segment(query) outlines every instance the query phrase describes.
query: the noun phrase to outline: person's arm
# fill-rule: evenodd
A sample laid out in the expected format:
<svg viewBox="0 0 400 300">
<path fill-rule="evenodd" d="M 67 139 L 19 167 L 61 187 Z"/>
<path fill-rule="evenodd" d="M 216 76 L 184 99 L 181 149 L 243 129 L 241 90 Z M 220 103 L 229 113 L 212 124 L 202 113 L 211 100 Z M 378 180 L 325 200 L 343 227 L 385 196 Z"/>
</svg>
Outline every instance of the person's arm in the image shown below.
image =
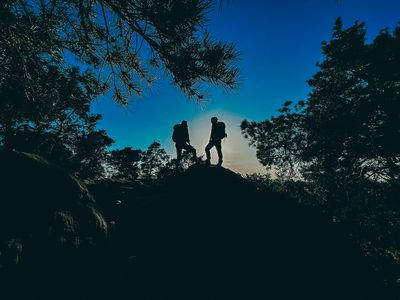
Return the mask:
<svg viewBox="0 0 400 300">
<path fill-rule="evenodd" d="M 185 138 L 186 142 L 190 145 L 190 141 L 188 129 L 187 127 L 185 130 Z"/>
</svg>

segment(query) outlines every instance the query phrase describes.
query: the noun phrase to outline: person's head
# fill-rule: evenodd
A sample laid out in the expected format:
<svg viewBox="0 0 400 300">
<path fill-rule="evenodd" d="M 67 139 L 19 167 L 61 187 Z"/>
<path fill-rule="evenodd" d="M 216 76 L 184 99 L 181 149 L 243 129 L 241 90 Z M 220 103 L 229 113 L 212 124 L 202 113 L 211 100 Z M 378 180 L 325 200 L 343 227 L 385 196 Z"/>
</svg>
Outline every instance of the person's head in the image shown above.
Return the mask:
<svg viewBox="0 0 400 300">
<path fill-rule="evenodd" d="M 180 123 L 185 127 L 187 127 L 187 122 L 188 121 L 184 120 Z"/>
<path fill-rule="evenodd" d="M 216 124 L 218 122 L 218 118 L 214 116 L 214 117 L 211 118 L 211 122 L 212 124 Z"/>
</svg>

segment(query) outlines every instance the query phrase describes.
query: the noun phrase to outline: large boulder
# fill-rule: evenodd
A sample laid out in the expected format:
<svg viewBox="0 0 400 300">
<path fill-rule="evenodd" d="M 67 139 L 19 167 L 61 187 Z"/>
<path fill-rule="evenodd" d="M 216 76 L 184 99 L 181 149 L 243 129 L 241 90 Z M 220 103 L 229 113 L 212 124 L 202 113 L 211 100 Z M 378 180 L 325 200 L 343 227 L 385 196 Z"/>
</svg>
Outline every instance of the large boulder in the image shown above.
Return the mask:
<svg viewBox="0 0 400 300">
<path fill-rule="evenodd" d="M 14 298 L 33 299 L 45 299 L 49 298 L 58 299 L 87 299 L 93 292 L 92 286 L 106 280 L 107 267 L 107 222 L 96 206 L 94 199 L 89 193 L 84 184 L 72 176 L 38 156 L 31 154 L 13 151 L 0 151 L 0 158 L 0 265 L 1 283 L 8 287 L 7 291 L 12 292 Z"/>
</svg>

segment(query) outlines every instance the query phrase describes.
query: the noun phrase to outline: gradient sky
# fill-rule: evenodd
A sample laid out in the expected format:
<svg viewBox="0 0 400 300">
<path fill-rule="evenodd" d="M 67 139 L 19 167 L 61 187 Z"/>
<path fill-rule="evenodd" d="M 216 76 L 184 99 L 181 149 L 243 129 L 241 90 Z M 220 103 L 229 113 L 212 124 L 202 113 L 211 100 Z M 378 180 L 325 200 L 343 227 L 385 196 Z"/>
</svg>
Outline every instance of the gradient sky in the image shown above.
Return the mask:
<svg viewBox="0 0 400 300">
<path fill-rule="evenodd" d="M 105 129 L 115 142 L 112 148 L 121 148 L 127 146 L 144 149 L 154 140 L 158 140 L 171 156 L 175 156 L 174 144 L 171 139 L 173 125 L 184 119 L 188 121 L 192 144 L 202 155 L 209 136 L 210 124 L 209 119 L 214 115 L 226 123 L 228 136 L 224 143 L 224 166 L 241 173 L 261 172 L 265 169 L 257 162 L 254 149 L 250 149 L 241 135 L 239 126 L 242 119 L 261 121 L 275 114 L 284 101 L 306 99 L 310 90 L 306 82 L 316 71 L 315 63 L 321 59 L 321 41 L 330 39 L 334 20 L 341 15 L 345 27 L 352 25 L 357 20 L 367 23 L 368 31 L 368 39 L 372 38 L 383 28 L 388 27 L 392 29 L 400 22 L 400 0 L 251 0 L 232 0 L 221 9 L 217 9 L 210 14 L 208 28 L 215 38 L 234 42 L 241 54 L 239 65 L 241 72 L 241 84 L 236 92 L 228 93 L 220 89 L 211 89 L 208 101 L 201 106 L 185 98 L 180 91 L 172 87 L 169 80 L 159 80 L 143 98 L 131 100 L 129 107 L 125 108 L 115 104 L 110 97 L 101 97 L 92 105 L 92 111 L 104 115 L 98 127 Z M 211 152 L 215 159 L 217 153 Z"/>
</svg>

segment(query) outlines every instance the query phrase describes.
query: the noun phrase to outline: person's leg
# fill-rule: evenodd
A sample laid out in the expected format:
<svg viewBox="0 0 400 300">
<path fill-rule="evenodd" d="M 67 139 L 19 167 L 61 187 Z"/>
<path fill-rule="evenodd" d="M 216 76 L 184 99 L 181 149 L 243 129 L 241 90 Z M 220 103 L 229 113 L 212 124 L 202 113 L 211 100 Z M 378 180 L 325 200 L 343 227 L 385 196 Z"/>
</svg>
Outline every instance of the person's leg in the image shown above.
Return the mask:
<svg viewBox="0 0 400 300">
<path fill-rule="evenodd" d="M 184 149 L 193 155 L 193 159 L 194 161 L 197 160 L 197 156 L 196 151 L 194 147 L 188 144 L 184 144 L 183 147 Z"/>
<path fill-rule="evenodd" d="M 187 151 L 190 151 L 192 153 L 193 157 L 193 161 L 195 161 L 196 163 L 197 159 L 197 154 L 196 150 L 193 146 L 189 145 L 187 146 L 189 146 L 189 150 Z"/>
<path fill-rule="evenodd" d="M 217 149 L 218 157 L 218 165 L 221 166 L 223 161 L 223 155 L 222 150 L 221 141 L 219 141 L 215 143 L 216 149 Z"/>
<path fill-rule="evenodd" d="M 214 143 L 210 141 L 207 145 L 205 149 L 206 155 L 206 163 L 209 164 L 210 164 L 210 158 L 211 160 L 210 154 L 210 150 L 214 145 L 212 144 Z"/>
<path fill-rule="evenodd" d="M 178 165 L 180 161 L 182 156 L 182 145 L 177 143 L 176 144 L 177 158 L 176 160 Z"/>
</svg>

